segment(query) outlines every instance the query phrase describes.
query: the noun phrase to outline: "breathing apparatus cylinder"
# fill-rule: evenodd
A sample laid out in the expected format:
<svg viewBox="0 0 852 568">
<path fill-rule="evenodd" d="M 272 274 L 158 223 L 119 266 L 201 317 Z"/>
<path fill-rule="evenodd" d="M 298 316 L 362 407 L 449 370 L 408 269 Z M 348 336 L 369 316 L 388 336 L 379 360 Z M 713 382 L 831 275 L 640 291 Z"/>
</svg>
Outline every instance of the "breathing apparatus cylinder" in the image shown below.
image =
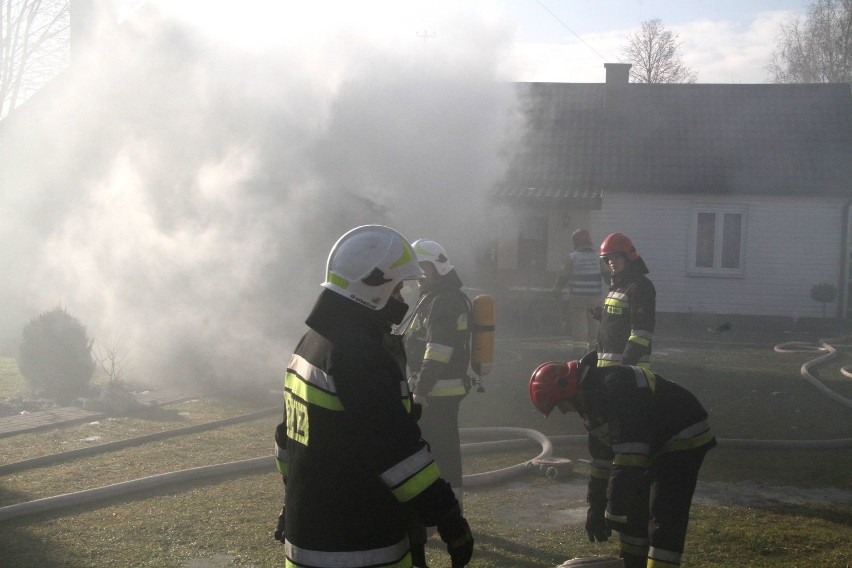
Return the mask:
<svg viewBox="0 0 852 568">
<path fill-rule="evenodd" d="M 491 371 L 493 361 L 495 322 L 495 305 L 493 297 L 487 294 L 480 294 L 472 301 L 473 323 L 471 346 L 471 367 L 475 374 L 481 377 L 487 374 Z"/>
</svg>

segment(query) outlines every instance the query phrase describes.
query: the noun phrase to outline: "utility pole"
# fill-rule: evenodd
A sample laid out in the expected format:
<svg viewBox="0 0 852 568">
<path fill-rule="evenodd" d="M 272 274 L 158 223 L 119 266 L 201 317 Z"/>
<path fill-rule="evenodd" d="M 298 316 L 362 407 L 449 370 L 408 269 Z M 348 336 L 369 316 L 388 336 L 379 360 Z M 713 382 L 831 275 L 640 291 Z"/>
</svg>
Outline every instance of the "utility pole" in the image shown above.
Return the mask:
<svg viewBox="0 0 852 568">
<path fill-rule="evenodd" d="M 423 30 L 425 31 L 421 33 L 419 32 L 416 34 L 418 38 L 423 38 L 423 52 L 422 67 L 422 71 L 425 75 L 426 48 L 427 46 L 427 41 L 436 37 L 436 32 L 430 32 Z"/>
</svg>

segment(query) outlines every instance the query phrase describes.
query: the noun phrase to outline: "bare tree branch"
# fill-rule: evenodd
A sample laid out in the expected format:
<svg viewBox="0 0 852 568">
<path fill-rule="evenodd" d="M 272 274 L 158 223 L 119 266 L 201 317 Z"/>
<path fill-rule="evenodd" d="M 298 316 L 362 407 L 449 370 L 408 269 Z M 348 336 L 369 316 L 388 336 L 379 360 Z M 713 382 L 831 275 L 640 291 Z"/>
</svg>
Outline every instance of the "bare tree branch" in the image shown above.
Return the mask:
<svg viewBox="0 0 852 568">
<path fill-rule="evenodd" d="M 782 24 L 776 48 L 767 67 L 771 80 L 777 83 L 815 83 L 852 82 L 852 0 L 815 0 L 808 8 L 807 16 L 803 19 L 797 16 Z"/>
<path fill-rule="evenodd" d="M 24 100 L 47 83 L 68 64 L 70 53 L 70 0 L 0 0 L 0 118 L 5 116 Z"/>
<path fill-rule="evenodd" d="M 682 62 L 679 50 L 681 45 L 676 34 L 666 29 L 660 19 L 653 19 L 642 22 L 640 31 L 628 37 L 628 42 L 623 52 L 625 61 L 632 64 L 630 75 L 633 81 L 639 83 L 695 83 L 698 74 L 686 67 Z"/>
</svg>

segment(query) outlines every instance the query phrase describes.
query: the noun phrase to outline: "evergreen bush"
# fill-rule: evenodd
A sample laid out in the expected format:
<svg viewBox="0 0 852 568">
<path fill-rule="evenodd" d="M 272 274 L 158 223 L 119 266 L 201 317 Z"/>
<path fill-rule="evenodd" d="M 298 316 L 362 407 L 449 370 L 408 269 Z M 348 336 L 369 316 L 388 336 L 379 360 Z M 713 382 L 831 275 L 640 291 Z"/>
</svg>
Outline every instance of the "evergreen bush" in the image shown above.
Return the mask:
<svg viewBox="0 0 852 568">
<path fill-rule="evenodd" d="M 92 340 L 87 337 L 86 328 L 64 308 L 56 307 L 37 316 L 24 326 L 18 362 L 21 373 L 31 386 L 46 396 L 62 402 L 66 402 L 78 396 L 87 394 L 96 367 L 92 355 Z"/>
</svg>

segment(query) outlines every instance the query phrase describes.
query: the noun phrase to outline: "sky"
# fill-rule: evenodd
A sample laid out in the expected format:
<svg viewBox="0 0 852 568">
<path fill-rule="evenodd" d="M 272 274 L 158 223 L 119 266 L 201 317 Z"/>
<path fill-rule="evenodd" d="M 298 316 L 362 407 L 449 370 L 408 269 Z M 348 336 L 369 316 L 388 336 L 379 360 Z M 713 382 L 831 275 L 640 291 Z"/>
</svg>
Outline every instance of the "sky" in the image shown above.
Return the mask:
<svg viewBox="0 0 852 568">
<path fill-rule="evenodd" d="M 418 45 L 425 64 L 439 44 L 456 45 L 471 40 L 465 36 L 487 28 L 499 41 L 497 68 L 503 77 L 517 81 L 603 82 L 603 63 L 619 61 L 627 37 L 638 29 L 643 21 L 658 18 L 679 37 L 684 64 L 698 73 L 698 83 L 759 83 L 767 81 L 766 67 L 777 38 L 780 24 L 793 15 L 804 13 L 808 2 L 795 0 L 472 0 L 462 3 L 445 0 L 396 2 L 392 1 L 287 3 L 247 0 L 236 10 L 223 3 L 200 2 L 196 0 L 163 0 L 161 9 L 238 43 L 257 47 L 304 40 L 308 50 L 312 39 L 325 34 L 359 36 L 379 44 L 406 50 Z"/>
<path fill-rule="evenodd" d="M 279 378 L 325 276 L 325 261 L 336 238 L 355 226 L 377 222 L 396 228 L 412 241 L 423 237 L 441 242 L 468 287 L 489 285 L 473 280 L 473 266 L 499 227 L 491 219 L 488 192 L 501 180 L 521 123 L 511 81 L 604 82 L 604 63 L 614 61 L 627 35 L 646 19 L 658 17 L 682 38 L 684 61 L 698 73 L 698 82 L 760 82 L 779 24 L 797 8 L 794 2 L 598 2 L 478 0 L 308 2 L 163 0 L 159 6 L 134 0 L 125 5 L 120 29 L 105 27 L 81 50 L 68 72 L 0 124 L 0 257 L 8 268 L 0 282 L 0 344 L 14 346 L 26 321 L 59 304 L 81 320 L 94 340 L 121 342 L 139 379 L 269 380 Z"/>
</svg>

